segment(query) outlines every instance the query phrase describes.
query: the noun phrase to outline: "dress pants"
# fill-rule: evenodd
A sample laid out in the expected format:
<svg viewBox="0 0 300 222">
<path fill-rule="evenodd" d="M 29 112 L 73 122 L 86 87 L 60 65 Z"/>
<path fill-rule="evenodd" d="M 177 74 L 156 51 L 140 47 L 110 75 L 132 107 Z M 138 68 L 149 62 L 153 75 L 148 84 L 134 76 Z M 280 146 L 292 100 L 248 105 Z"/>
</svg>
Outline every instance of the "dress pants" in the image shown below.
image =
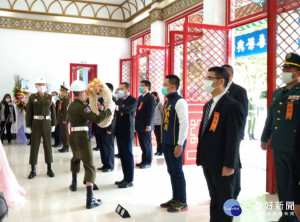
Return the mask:
<svg viewBox="0 0 300 222">
<path fill-rule="evenodd" d="M 119 152 L 122 168 L 124 179 L 126 182 L 131 182 L 133 181 L 134 173 L 134 163 L 132 151 L 132 139 L 123 139 L 117 136 L 117 144 L 119 148 Z"/>
<path fill-rule="evenodd" d="M 1 124 L 1 128 L 0 133 L 2 132 L 1 140 L 3 144 L 4 134 L 4 130 L 5 132 L 4 127 L 6 130 L 6 132 L 8 143 L 12 142 L 11 141 L 11 130 L 12 122 L 7 122 L 6 125 L 4 121 L 2 121 Z"/>
<path fill-rule="evenodd" d="M 153 157 L 152 150 L 151 135 L 151 131 L 146 131 L 148 132 L 138 132 L 138 137 L 141 149 L 142 149 L 142 163 L 151 165 L 152 161 L 152 155 Z"/>
<path fill-rule="evenodd" d="M 101 128 L 100 129 L 101 144 L 100 146 L 101 148 L 100 153 L 102 164 L 103 164 L 105 168 L 114 169 L 114 135 L 112 134 L 107 134 L 106 131 L 108 130 Z"/>
<path fill-rule="evenodd" d="M 156 137 L 157 147 L 157 152 L 159 153 L 163 153 L 162 145 L 161 140 L 161 125 L 155 125 L 154 128 L 154 132 Z"/>
<path fill-rule="evenodd" d="M 293 222 L 297 221 L 296 216 L 291 216 L 291 211 L 287 210 L 286 209 L 286 202 L 288 201 L 292 201 L 293 199 L 290 188 L 291 188 L 292 184 L 291 184 L 293 179 L 292 174 L 292 153 L 289 152 L 273 150 L 273 156 L 275 171 L 276 185 L 278 193 L 278 197 L 280 202 L 282 201 L 283 202 L 283 206 L 282 215 L 286 214 L 287 212 L 288 216 L 285 216 L 285 221 Z"/>
<path fill-rule="evenodd" d="M 55 128 L 55 130 L 53 134 L 54 138 L 54 145 L 60 146 L 62 143 L 62 139 L 61 130 L 59 124 L 57 124 Z"/>
<path fill-rule="evenodd" d="M 209 192 L 211 198 L 210 209 L 210 222 L 229 222 L 233 221 L 233 217 L 232 216 L 228 216 L 224 211 L 223 207 L 225 202 L 230 199 L 234 199 L 235 179 L 235 174 L 234 174 L 230 176 L 222 176 L 222 168 L 218 169 L 214 169 L 203 167 L 204 176 L 205 176 Z"/>
<path fill-rule="evenodd" d="M 101 134 L 100 136 L 101 132 L 101 129 L 98 125 L 93 123 L 93 130 L 95 133 L 96 146 L 99 150 L 100 148 L 100 153 L 101 151 Z M 101 156 L 101 160 L 103 164 L 103 160 Z"/>
<path fill-rule="evenodd" d="M 173 199 L 179 201 L 183 203 L 186 203 L 186 183 L 184 175 L 182 168 L 183 162 L 183 156 L 181 155 L 180 157 L 176 158 L 174 155 L 174 150 L 175 146 L 173 145 L 162 144 L 164 152 L 164 156 L 166 161 L 168 173 L 169 173 L 171 181 L 173 195 Z"/>
</svg>

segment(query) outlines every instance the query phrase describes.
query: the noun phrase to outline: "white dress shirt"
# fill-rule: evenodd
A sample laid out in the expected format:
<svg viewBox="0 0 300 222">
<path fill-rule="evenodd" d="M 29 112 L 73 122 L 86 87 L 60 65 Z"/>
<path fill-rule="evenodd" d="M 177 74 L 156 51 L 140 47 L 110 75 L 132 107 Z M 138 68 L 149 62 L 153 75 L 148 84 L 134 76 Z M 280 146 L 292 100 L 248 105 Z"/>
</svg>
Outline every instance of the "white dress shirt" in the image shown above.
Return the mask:
<svg viewBox="0 0 300 222">
<path fill-rule="evenodd" d="M 175 106 L 175 108 L 179 122 L 179 131 L 178 140 L 177 144 L 182 146 L 187 138 L 188 130 L 189 126 L 188 115 L 188 105 L 185 99 L 182 98 L 178 100 Z"/>
<path fill-rule="evenodd" d="M 224 92 L 218 95 L 213 98 L 211 99 L 213 99 L 213 103 L 212 103 L 210 111 L 209 116 L 210 117 L 216 105 L 221 98 L 227 91 L 224 91 Z"/>
</svg>

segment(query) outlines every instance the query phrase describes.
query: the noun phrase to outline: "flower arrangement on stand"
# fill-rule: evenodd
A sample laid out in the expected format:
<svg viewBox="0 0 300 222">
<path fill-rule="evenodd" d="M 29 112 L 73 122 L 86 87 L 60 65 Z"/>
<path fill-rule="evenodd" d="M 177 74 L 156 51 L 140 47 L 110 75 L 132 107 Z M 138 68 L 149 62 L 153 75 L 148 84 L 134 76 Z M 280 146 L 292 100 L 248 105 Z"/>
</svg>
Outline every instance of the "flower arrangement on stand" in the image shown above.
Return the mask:
<svg viewBox="0 0 300 222">
<path fill-rule="evenodd" d="M 17 135 L 16 142 L 19 143 L 27 143 L 27 139 L 25 133 L 25 108 L 28 102 L 29 96 L 28 87 L 27 87 L 24 89 L 20 88 L 22 87 L 22 79 L 19 74 L 14 76 L 15 82 L 15 86 L 13 89 L 13 94 L 14 98 L 13 103 L 15 103 L 18 109 L 17 116 L 16 129 L 17 127 Z"/>
<path fill-rule="evenodd" d="M 28 88 L 27 85 L 25 89 L 21 89 L 22 79 L 19 74 L 14 76 L 15 80 L 15 86 L 13 90 L 13 94 L 14 98 L 13 103 L 15 103 L 17 107 L 19 112 L 21 112 L 25 107 L 28 101 L 29 97 L 29 96 Z"/>
</svg>

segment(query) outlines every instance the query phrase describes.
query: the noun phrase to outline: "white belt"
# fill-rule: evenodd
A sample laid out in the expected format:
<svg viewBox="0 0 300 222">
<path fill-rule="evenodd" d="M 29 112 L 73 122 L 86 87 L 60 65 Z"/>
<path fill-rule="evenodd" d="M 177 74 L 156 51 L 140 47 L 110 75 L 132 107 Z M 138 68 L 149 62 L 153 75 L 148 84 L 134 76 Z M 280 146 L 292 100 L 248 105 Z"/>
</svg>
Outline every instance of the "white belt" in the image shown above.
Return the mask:
<svg viewBox="0 0 300 222">
<path fill-rule="evenodd" d="M 73 132 L 78 131 L 87 131 L 90 129 L 86 126 L 82 126 L 80 127 L 71 127 L 71 131 L 75 131 Z"/>
<path fill-rule="evenodd" d="M 33 119 L 38 120 L 42 120 L 47 119 L 45 120 L 50 120 L 50 116 L 43 116 L 39 115 L 35 115 L 34 114 Z"/>
</svg>

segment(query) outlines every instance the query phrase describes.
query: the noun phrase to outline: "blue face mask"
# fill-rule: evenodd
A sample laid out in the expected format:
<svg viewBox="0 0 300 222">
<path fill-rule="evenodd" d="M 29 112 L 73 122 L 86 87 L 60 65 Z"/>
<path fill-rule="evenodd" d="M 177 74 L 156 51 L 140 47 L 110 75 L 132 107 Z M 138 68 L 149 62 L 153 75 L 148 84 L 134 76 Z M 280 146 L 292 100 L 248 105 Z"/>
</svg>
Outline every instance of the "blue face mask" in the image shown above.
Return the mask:
<svg viewBox="0 0 300 222">
<path fill-rule="evenodd" d="M 118 93 L 120 98 L 122 98 L 126 95 L 125 94 L 124 90 L 119 90 L 119 92 Z"/>
<path fill-rule="evenodd" d="M 167 89 L 168 88 L 164 86 L 162 89 L 162 94 L 165 96 L 169 95 L 168 94 Z"/>
<path fill-rule="evenodd" d="M 11 101 L 9 100 L 11 99 L 7 98 L 5 100 L 7 103 Z"/>
<path fill-rule="evenodd" d="M 144 92 L 144 89 L 141 85 L 139 88 L 139 92 L 142 93 Z"/>
</svg>

